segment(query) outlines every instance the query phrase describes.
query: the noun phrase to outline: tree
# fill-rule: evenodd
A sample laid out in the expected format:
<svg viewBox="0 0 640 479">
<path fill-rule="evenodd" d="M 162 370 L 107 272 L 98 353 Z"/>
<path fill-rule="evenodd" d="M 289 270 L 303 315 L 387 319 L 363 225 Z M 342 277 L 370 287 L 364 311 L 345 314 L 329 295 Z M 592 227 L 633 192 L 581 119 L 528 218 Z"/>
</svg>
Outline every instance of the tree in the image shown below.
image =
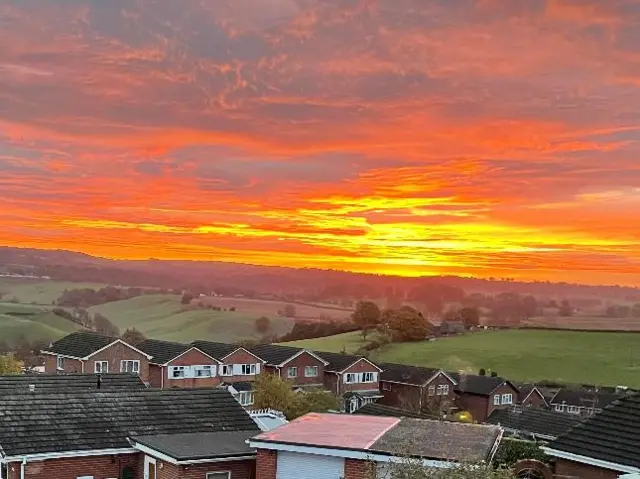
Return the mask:
<svg viewBox="0 0 640 479">
<path fill-rule="evenodd" d="M 339 410 L 340 404 L 336 396 L 326 390 L 319 388 L 314 388 L 303 392 L 295 393 L 295 399 L 291 407 L 288 412 L 287 417 L 295 418 L 311 412 L 326 412 L 332 410 Z"/>
<path fill-rule="evenodd" d="M 568 300 L 564 299 L 561 303 L 559 313 L 560 316 L 564 317 L 568 317 L 572 316 L 573 312 L 573 309 Z"/>
<path fill-rule="evenodd" d="M 295 318 L 296 316 L 296 309 L 294 305 L 290 304 L 286 304 L 284 307 L 283 311 L 283 315 L 286 317 L 291 318 Z"/>
<path fill-rule="evenodd" d="M 270 330 L 271 324 L 270 320 L 269 318 L 265 316 L 261 316 L 255 320 L 254 326 L 257 332 L 264 335 L 265 334 Z"/>
<path fill-rule="evenodd" d="M 23 363 L 15 358 L 12 354 L 8 354 L 0 357 L 0 375 L 18 375 L 22 373 Z"/>
<path fill-rule="evenodd" d="M 381 312 L 377 304 L 371 301 L 359 301 L 356 306 L 356 308 L 352 316 L 353 321 L 360 329 L 363 335 L 363 339 L 366 339 L 367 332 L 371 329 L 375 328 L 380 322 Z"/>
<path fill-rule="evenodd" d="M 182 296 L 181 300 L 181 304 L 186 305 L 190 304 L 191 302 L 194 298 L 193 294 L 189 293 L 184 293 Z"/>
<path fill-rule="evenodd" d="M 138 330 L 134 327 L 131 329 L 126 329 L 122 335 L 121 334 L 121 339 L 125 342 L 131 345 L 136 346 L 146 340 L 146 338 L 143 333 Z"/>
<path fill-rule="evenodd" d="M 89 313 L 86 309 L 82 308 L 75 308 L 73 314 L 77 322 L 83 326 L 89 328 L 93 328 L 93 322 L 91 317 Z"/>
<path fill-rule="evenodd" d="M 420 312 L 408 306 L 404 306 L 396 310 L 387 310 L 381 315 L 380 329 L 390 334 L 394 341 L 417 341 L 425 339 L 429 333 L 430 325 Z"/>
<path fill-rule="evenodd" d="M 459 315 L 461 320 L 467 328 L 473 327 L 477 327 L 480 322 L 480 314 L 478 308 L 466 307 L 459 310 Z"/>
<path fill-rule="evenodd" d="M 105 316 L 100 313 L 95 313 L 93 319 L 95 331 L 101 334 L 108 336 L 117 337 L 120 335 L 120 331 L 118 327 L 114 324 Z"/>
</svg>

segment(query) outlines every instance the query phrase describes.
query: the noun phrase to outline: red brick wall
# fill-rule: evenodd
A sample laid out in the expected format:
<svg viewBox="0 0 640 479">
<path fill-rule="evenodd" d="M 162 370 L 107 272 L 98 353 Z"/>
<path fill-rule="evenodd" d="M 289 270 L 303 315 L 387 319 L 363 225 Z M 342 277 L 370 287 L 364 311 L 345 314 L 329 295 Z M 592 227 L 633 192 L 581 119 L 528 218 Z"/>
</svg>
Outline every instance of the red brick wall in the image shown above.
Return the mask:
<svg viewBox="0 0 640 479">
<path fill-rule="evenodd" d="M 376 477 L 375 472 L 375 464 L 366 461 L 353 459 L 345 459 L 344 474 L 344 479 L 373 479 Z"/>
<path fill-rule="evenodd" d="M 366 360 L 362 359 L 343 372 L 340 376 L 340 394 L 349 391 L 358 391 L 379 390 L 379 381 L 374 383 L 362 383 L 348 384 L 344 383 L 344 375 L 348 373 L 362 373 L 367 372 L 378 373 L 378 380 L 381 372 Z"/>
<path fill-rule="evenodd" d="M 440 374 L 423 388 L 423 396 L 422 407 L 423 411 L 428 411 L 435 413 L 439 411 L 446 412 L 455 402 L 455 391 L 454 393 L 455 386 L 445 375 Z M 449 391 L 447 395 L 437 395 L 438 389 L 441 385 L 449 385 Z M 434 396 L 429 396 L 429 386 L 434 386 Z M 516 399 L 514 396 L 514 402 Z"/>
<path fill-rule="evenodd" d="M 239 350 L 228 357 L 224 361 L 224 365 L 243 364 L 254 364 L 261 363 L 261 361 L 251 354 L 243 350 Z M 229 382 L 242 381 L 240 382 L 254 381 L 256 377 L 255 375 L 238 375 L 234 376 L 221 376 L 220 379 L 225 382 Z M 220 376 L 222 369 L 221 364 L 218 367 Z M 260 366 L 261 370 L 265 367 L 262 363 Z"/>
<path fill-rule="evenodd" d="M 68 358 L 64 358 L 64 372 L 69 373 L 82 373 L 82 361 Z M 57 355 L 44 355 L 45 361 L 45 373 L 50 374 L 57 374 Z"/>
<path fill-rule="evenodd" d="M 109 373 L 116 373 L 121 371 L 121 360 L 140 360 L 140 370 L 139 375 L 144 382 L 149 382 L 149 361 L 145 355 L 134 350 L 130 347 L 120 342 L 118 342 L 99 352 L 91 356 L 85 363 L 85 372 L 90 373 L 94 372 L 95 361 L 109 361 Z"/>
<path fill-rule="evenodd" d="M 339 382 L 338 377 L 335 373 L 324 371 L 323 382 L 325 388 L 335 394 L 338 394 L 342 391 L 338 391 Z"/>
<path fill-rule="evenodd" d="M 565 460 L 559 458 L 556 462 L 555 471 L 555 479 L 617 479 L 622 473 L 605 469 L 603 469 L 588 465 Z"/>
<path fill-rule="evenodd" d="M 487 413 L 489 397 L 469 394 L 459 394 L 456 398 L 456 403 L 459 408 L 470 413 L 474 421 L 480 422 L 484 422 L 488 415 Z"/>
<path fill-rule="evenodd" d="M 276 479 L 277 465 L 277 451 L 261 449 L 257 449 L 256 466 L 256 479 Z"/>
<path fill-rule="evenodd" d="M 378 401 L 382 404 L 402 408 L 407 410 L 416 411 L 420 411 L 420 402 L 421 388 L 418 386 L 393 383 L 381 381 L 381 393 L 385 396 Z M 385 388 L 389 389 L 391 390 L 385 390 Z"/>
<path fill-rule="evenodd" d="M 123 468 L 129 464 L 137 468 L 141 455 L 136 453 L 117 456 L 100 456 L 57 459 L 29 462 L 25 466 L 25 478 L 30 479 L 75 479 L 80 476 L 92 475 L 96 479 L 118 478 Z M 9 465 L 9 479 L 20 479 L 20 463 L 16 462 Z"/>
<path fill-rule="evenodd" d="M 170 362 L 167 367 L 163 367 L 164 381 L 164 388 L 170 388 L 174 387 L 185 388 L 208 387 L 214 387 L 221 383 L 222 381 L 219 375 L 221 371 L 216 361 L 196 349 L 192 349 L 176 359 Z M 211 378 L 195 378 L 173 379 L 169 378 L 169 366 L 193 366 L 195 365 L 216 365 L 216 376 Z"/>
<path fill-rule="evenodd" d="M 149 377 L 150 387 L 155 388 L 162 388 L 162 383 L 163 367 L 159 365 L 149 363 Z"/>
<path fill-rule="evenodd" d="M 156 467 L 156 479 L 205 479 L 207 473 L 221 471 L 230 471 L 232 479 L 255 479 L 255 460 L 250 460 L 214 463 L 183 466 L 175 465 L 158 460 Z"/>
<path fill-rule="evenodd" d="M 542 408 L 544 404 L 544 401 L 540 395 L 536 392 L 533 392 L 529 394 L 529 395 L 526 399 L 522 404 L 523 407 Z"/>
<path fill-rule="evenodd" d="M 324 368 L 324 364 L 307 352 L 304 352 L 294 359 L 282 366 L 280 370 L 283 378 L 292 380 L 293 384 L 298 385 L 323 384 Z M 318 366 L 318 377 L 304 377 L 304 370 L 305 366 Z M 287 377 L 288 367 L 298 367 L 298 376 L 292 379 Z"/>
<path fill-rule="evenodd" d="M 518 395 L 516 390 L 508 383 L 506 383 L 499 388 L 494 391 L 490 397 L 488 402 L 487 417 L 490 415 L 493 410 L 498 409 L 503 409 L 512 407 L 516 404 Z M 513 401 L 512 405 L 506 405 L 494 406 L 494 396 L 497 394 L 507 394 L 510 393 L 513 395 Z"/>
</svg>

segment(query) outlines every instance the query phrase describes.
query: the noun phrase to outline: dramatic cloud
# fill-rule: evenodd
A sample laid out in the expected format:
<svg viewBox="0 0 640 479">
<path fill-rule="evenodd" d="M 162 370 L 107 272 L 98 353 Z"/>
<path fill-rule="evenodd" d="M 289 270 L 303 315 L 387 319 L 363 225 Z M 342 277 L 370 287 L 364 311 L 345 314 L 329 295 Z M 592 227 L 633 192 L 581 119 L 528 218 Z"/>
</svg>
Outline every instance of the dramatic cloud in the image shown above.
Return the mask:
<svg viewBox="0 0 640 479">
<path fill-rule="evenodd" d="M 0 243 L 13 245 L 69 249 L 116 258 L 184 258 L 330 268 L 409 275 L 451 274 L 640 285 L 640 0 L 179 0 L 0 0 Z"/>
</svg>

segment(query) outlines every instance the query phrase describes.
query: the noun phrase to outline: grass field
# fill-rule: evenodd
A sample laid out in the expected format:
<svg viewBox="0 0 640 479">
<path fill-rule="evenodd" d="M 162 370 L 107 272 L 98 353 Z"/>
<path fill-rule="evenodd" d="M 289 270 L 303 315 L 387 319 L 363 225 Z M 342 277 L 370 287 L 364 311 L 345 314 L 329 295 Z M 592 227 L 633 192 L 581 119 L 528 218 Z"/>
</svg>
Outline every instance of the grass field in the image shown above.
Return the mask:
<svg viewBox="0 0 640 479">
<path fill-rule="evenodd" d="M 110 303 L 88 308 L 91 313 L 99 312 L 107 317 L 122 330 L 134 327 L 149 337 L 177 341 L 189 341 L 197 339 L 229 342 L 250 339 L 257 339 L 261 336 L 254 331 L 254 320 L 263 314 L 271 318 L 272 334 L 282 335 L 291 330 L 293 320 L 275 315 L 267 308 L 258 308 L 256 302 L 250 300 L 229 298 L 229 303 L 215 303 L 223 307 L 235 307 L 238 311 L 186 310 L 180 302 L 181 297 L 176 295 L 147 295 Z M 245 309 L 247 303 L 251 306 Z"/>
<path fill-rule="evenodd" d="M 98 289 L 106 286 L 105 284 L 93 283 L 81 283 L 61 281 L 43 280 L 31 280 L 2 278 L 0 281 L 0 295 L 4 301 L 14 300 L 20 303 L 28 304 L 51 305 L 63 293 L 65 289 L 74 289 L 89 288 Z"/>
<path fill-rule="evenodd" d="M 609 318 L 596 315 L 577 315 L 570 317 L 548 316 L 539 316 L 523 320 L 521 324 L 524 326 L 528 326 L 548 328 L 556 328 L 582 330 L 601 330 L 640 331 L 640 319 L 636 318 Z"/>
<path fill-rule="evenodd" d="M 506 330 L 494 332 L 481 332 L 455 337 L 443 338 L 430 342 L 401 343 L 386 346 L 371 356 L 375 360 L 442 368 L 453 371 L 476 372 L 481 368 L 490 369 L 509 379 L 525 381 L 555 380 L 560 382 L 640 387 L 640 335 L 636 333 L 581 332 L 526 330 Z M 285 344 L 320 350 L 340 352 L 344 349 L 353 353 L 362 343 L 358 332 L 310 340 L 299 341 Z"/>
<path fill-rule="evenodd" d="M 227 297 L 206 297 L 196 299 L 195 302 L 201 302 L 205 304 L 212 304 L 226 309 L 233 307 L 239 310 L 259 316 L 263 315 L 272 318 L 278 316 L 278 312 L 283 310 L 286 303 L 282 301 Z M 301 319 L 334 319 L 336 320 L 348 318 L 352 311 L 339 311 L 335 305 L 314 305 L 295 303 L 292 304 L 296 311 L 296 318 Z"/>
</svg>

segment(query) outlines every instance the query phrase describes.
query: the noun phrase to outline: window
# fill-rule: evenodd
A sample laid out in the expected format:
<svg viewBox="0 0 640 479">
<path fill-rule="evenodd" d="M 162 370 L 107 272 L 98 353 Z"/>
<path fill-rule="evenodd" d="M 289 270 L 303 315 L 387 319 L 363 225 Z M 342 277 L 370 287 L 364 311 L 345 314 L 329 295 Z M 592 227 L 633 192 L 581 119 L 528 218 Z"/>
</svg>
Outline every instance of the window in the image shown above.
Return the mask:
<svg viewBox="0 0 640 479">
<path fill-rule="evenodd" d="M 306 366 L 304 372 L 305 377 L 317 377 L 318 375 L 318 367 L 316 366 Z"/>
<path fill-rule="evenodd" d="M 438 385 L 437 390 L 437 395 L 441 396 L 448 395 L 449 393 L 449 385 Z"/>
<path fill-rule="evenodd" d="M 192 367 L 194 372 L 193 376 L 197 378 L 207 378 L 215 376 L 215 366 L 209 365 L 200 365 Z"/>
<path fill-rule="evenodd" d="M 345 376 L 345 383 L 349 384 L 357 382 L 356 381 L 356 375 L 353 373 L 347 373 Z"/>
<path fill-rule="evenodd" d="M 376 381 L 376 377 L 375 373 L 367 372 L 362 374 L 362 382 L 365 383 L 372 383 Z"/>
<path fill-rule="evenodd" d="M 186 371 L 186 367 L 184 366 L 173 366 L 169 368 L 169 377 L 172 379 L 181 379 L 186 377 L 187 376 Z"/>
<path fill-rule="evenodd" d="M 223 365 L 221 375 L 224 376 L 232 376 L 232 365 Z"/>
<path fill-rule="evenodd" d="M 77 479 L 94 479 L 94 476 L 77 476 Z"/>
<path fill-rule="evenodd" d="M 237 398 L 238 402 L 243 406 L 247 406 L 252 405 L 254 401 L 253 392 L 251 391 L 242 391 L 238 393 Z"/>
<path fill-rule="evenodd" d="M 435 387 L 434 385 L 430 385 L 428 388 L 428 396 L 434 396 L 435 394 Z"/>
<path fill-rule="evenodd" d="M 64 368 L 64 358 L 60 356 L 57 356 L 57 359 L 56 366 L 58 370 L 63 370 Z"/>
<path fill-rule="evenodd" d="M 502 394 L 502 403 L 503 405 L 512 404 L 513 402 L 513 395 L 510 393 L 506 394 Z"/>
<path fill-rule="evenodd" d="M 231 479 L 231 472 L 212 472 L 206 474 L 206 479 Z"/>
<path fill-rule="evenodd" d="M 495 394 L 494 397 L 493 404 L 496 405 L 500 405 L 500 396 L 499 394 Z"/>
<path fill-rule="evenodd" d="M 568 413 L 575 414 L 579 414 L 580 412 L 580 408 L 577 406 L 568 406 Z"/>
<path fill-rule="evenodd" d="M 297 377 L 298 373 L 298 368 L 296 367 L 289 367 L 287 370 L 287 377 L 289 378 L 293 378 Z"/>
<path fill-rule="evenodd" d="M 256 365 L 254 364 L 242 364 L 241 367 L 241 374 L 244 375 L 255 375 L 256 373 Z"/>
<path fill-rule="evenodd" d="M 554 407 L 555 411 L 558 412 L 564 412 L 565 410 L 565 405 L 563 404 L 556 404 Z"/>
<path fill-rule="evenodd" d="M 108 373 L 109 365 L 108 361 L 95 361 L 94 370 L 95 373 Z"/>
<path fill-rule="evenodd" d="M 138 360 L 122 360 L 121 363 L 121 372 L 139 373 L 140 371 L 140 361 Z"/>
</svg>

